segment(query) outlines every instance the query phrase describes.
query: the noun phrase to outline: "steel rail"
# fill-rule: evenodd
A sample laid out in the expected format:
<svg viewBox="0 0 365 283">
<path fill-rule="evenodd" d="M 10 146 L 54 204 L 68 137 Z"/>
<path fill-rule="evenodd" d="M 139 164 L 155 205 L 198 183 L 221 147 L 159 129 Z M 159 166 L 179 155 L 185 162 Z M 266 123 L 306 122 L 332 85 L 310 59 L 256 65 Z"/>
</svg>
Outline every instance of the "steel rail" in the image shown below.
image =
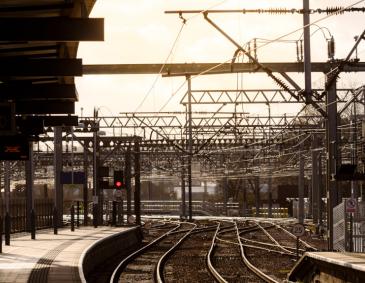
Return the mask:
<svg viewBox="0 0 365 283">
<path fill-rule="evenodd" d="M 123 271 L 126 266 L 133 260 L 146 251 L 146 250 L 155 245 L 168 236 L 170 233 L 175 231 L 181 227 L 181 223 L 177 223 L 179 224 L 174 228 L 170 230 L 156 239 L 149 243 L 145 246 L 138 250 L 134 252 L 120 262 L 119 264 L 114 270 L 109 282 L 112 283 L 117 283 L 119 282 L 119 278 Z"/>
<path fill-rule="evenodd" d="M 241 236 L 241 240 L 254 244 L 257 244 L 265 246 L 276 247 L 278 248 L 278 245 L 269 243 L 262 242 L 249 239 L 246 238 Z M 292 247 L 284 246 L 282 244 L 282 247 L 287 248 L 285 249 L 296 251 L 296 248 Z M 305 250 L 303 249 L 299 249 L 300 251 L 305 252 Z M 290 253 L 284 252 L 283 253 L 285 254 L 289 254 Z M 291 252 L 290 254 L 292 255 L 293 253 Z"/>
<path fill-rule="evenodd" d="M 242 244 L 244 247 L 248 247 L 250 248 L 264 250 L 268 252 L 275 253 L 277 253 L 281 255 L 285 255 L 293 257 L 296 257 L 296 255 L 287 253 L 282 251 L 275 250 L 268 248 L 262 247 L 246 244 Z M 238 243 L 237 243 L 217 237 L 217 240 L 221 242 L 227 243 L 233 245 L 239 246 L 240 244 Z M 257 243 L 261 244 L 260 242 Z"/>
<path fill-rule="evenodd" d="M 243 261 L 249 269 L 253 272 L 259 277 L 266 282 L 273 283 L 280 283 L 267 275 L 257 268 L 252 264 L 250 262 L 245 255 L 245 254 L 242 243 L 240 238 L 239 231 L 236 223 L 236 232 L 238 241 L 240 245 L 240 249 L 241 255 Z"/>
<path fill-rule="evenodd" d="M 190 236 L 197 226 L 198 225 L 194 224 L 195 226 L 191 229 L 182 237 L 164 254 L 162 256 L 159 260 L 155 268 L 154 277 L 156 282 L 160 283 L 164 283 L 165 282 L 163 274 L 163 270 L 165 262 L 167 261 L 168 257 L 170 257 L 173 252 L 176 251 L 179 246 L 186 240 L 188 236 Z"/>
<path fill-rule="evenodd" d="M 216 231 L 212 240 L 212 244 L 207 254 L 206 259 L 207 264 L 208 268 L 209 271 L 217 282 L 222 283 L 228 283 L 218 272 L 214 267 L 212 264 L 211 259 L 213 253 L 215 248 L 216 248 L 216 238 L 220 228 L 220 224 L 219 222 Z"/>
<path fill-rule="evenodd" d="M 258 226 L 259 227 L 260 227 L 262 231 L 266 234 L 268 238 L 272 241 L 280 248 L 284 251 L 288 253 L 294 253 L 285 248 L 276 240 L 265 230 L 267 229 L 265 226 L 265 228 L 260 225 L 260 224 L 256 222 Z M 275 227 L 277 227 L 276 225 Z"/>
</svg>

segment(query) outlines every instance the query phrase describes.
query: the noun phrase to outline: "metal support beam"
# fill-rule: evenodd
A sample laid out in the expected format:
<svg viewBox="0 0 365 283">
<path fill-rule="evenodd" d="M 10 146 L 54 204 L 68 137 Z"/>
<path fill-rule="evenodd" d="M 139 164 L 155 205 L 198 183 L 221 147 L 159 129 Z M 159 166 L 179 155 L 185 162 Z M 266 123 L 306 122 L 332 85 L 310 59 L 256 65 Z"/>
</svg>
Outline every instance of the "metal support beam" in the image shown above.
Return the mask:
<svg viewBox="0 0 365 283">
<path fill-rule="evenodd" d="M 100 204 L 100 193 L 98 173 L 99 159 L 99 146 L 98 135 L 97 131 L 98 129 L 95 124 L 95 128 L 93 130 L 93 222 L 95 229 L 100 223 L 99 222 L 99 218 L 100 212 L 99 214 L 100 207 L 102 207 Z M 94 117 L 96 113 L 97 112 L 94 112 Z"/>
<path fill-rule="evenodd" d="M 55 213 L 57 213 L 57 223 L 55 223 L 57 227 L 62 227 L 63 219 L 63 189 L 60 178 L 62 169 L 62 127 L 55 127 L 54 130 L 54 184 L 55 192 L 54 199 L 55 209 Z"/>
<path fill-rule="evenodd" d="M 324 193 L 322 178 L 323 177 L 322 172 L 322 153 L 320 153 L 318 157 L 318 167 L 319 185 L 319 221 L 319 225 L 322 226 L 323 224 L 323 220 L 324 212 L 323 214 L 324 208 L 324 204 L 322 200 L 322 197 Z"/>
<path fill-rule="evenodd" d="M 305 87 L 305 100 L 308 104 L 309 101 L 309 97 L 311 96 L 312 89 L 311 76 L 311 55 L 310 34 L 310 19 L 309 0 L 303 0 L 303 23 L 304 29 L 303 33 L 304 39 L 304 65 Z"/>
<path fill-rule="evenodd" d="M 188 84 L 188 124 L 188 138 L 189 136 L 188 143 L 188 192 L 189 212 L 189 221 L 192 221 L 192 158 L 193 150 L 192 129 L 192 117 L 191 90 L 191 78 L 192 77 L 188 76 L 186 77 Z"/>
<path fill-rule="evenodd" d="M 186 218 L 186 198 L 185 181 L 185 166 L 184 157 L 182 157 L 181 160 L 181 214 L 182 218 Z"/>
<path fill-rule="evenodd" d="M 135 181 L 134 202 L 134 208 L 136 219 L 136 223 L 137 225 L 141 225 L 141 218 L 140 197 L 141 193 L 140 166 L 140 149 L 139 142 L 140 141 L 136 140 L 134 146 L 134 175 Z"/>
<path fill-rule="evenodd" d="M 337 186 L 335 178 L 336 173 L 338 144 L 337 139 L 337 112 L 336 89 L 336 84 L 334 81 L 329 88 L 327 94 L 326 100 L 327 110 L 326 130 L 326 134 L 327 168 L 326 180 L 327 200 L 327 213 L 328 233 L 329 239 L 328 248 L 331 252 L 333 249 L 333 239 L 334 241 L 333 232 L 334 227 L 333 218 L 333 208 L 339 203 L 338 197 Z"/>
<path fill-rule="evenodd" d="M 312 209 L 313 223 L 316 225 L 320 224 L 319 223 L 319 210 L 320 206 L 321 198 L 319 183 L 319 166 L 322 166 L 319 162 L 319 155 L 320 153 L 317 148 L 318 146 L 318 136 L 315 134 L 313 134 L 312 147 L 312 153 L 311 151 L 312 159 L 312 187 L 311 185 L 312 193 Z"/>
<path fill-rule="evenodd" d="M 38 100 L 60 99 L 74 101 L 78 101 L 78 95 L 76 89 L 75 84 L 33 84 L 29 83 L 21 84 L 22 83 L 16 84 L 15 83 L 9 84 L 4 83 L 0 85 L 0 97 L 5 100 L 9 99 L 17 101 L 21 100 L 26 101 L 37 99 Z"/>
<path fill-rule="evenodd" d="M 34 172 L 33 147 L 33 143 L 29 141 L 29 160 L 25 162 L 26 185 L 26 229 L 29 233 L 31 230 L 31 214 L 33 208 L 34 210 L 33 194 L 34 176 Z"/>
<path fill-rule="evenodd" d="M 18 114 L 75 114 L 75 106 L 74 102 L 70 101 L 59 100 L 43 101 L 37 101 L 36 100 L 29 102 L 23 102 L 23 101 L 15 103 L 15 113 Z"/>
<path fill-rule="evenodd" d="M 208 17 L 208 13 L 204 11 L 204 19 L 218 31 L 235 46 L 239 50 L 252 61 L 255 65 L 257 69 L 261 69 L 277 84 L 284 90 L 285 90 L 290 93 L 293 97 L 299 100 L 299 98 L 295 93 L 291 91 L 287 85 L 280 79 L 276 77 L 273 73 L 273 71 L 266 66 L 257 61 L 257 59 L 248 52 L 238 43 L 224 31 L 214 22 L 209 18 Z"/>
<path fill-rule="evenodd" d="M 83 200 L 84 222 L 84 226 L 87 226 L 88 224 L 88 170 L 89 165 L 88 156 L 88 152 L 84 147 L 83 149 L 83 163 L 85 178 L 83 186 Z"/>
<path fill-rule="evenodd" d="M 0 59 L 0 76 L 25 76 L 23 77 L 34 76 L 82 76 L 82 59 L 69 59 L 64 58 L 60 59 L 11 59 Z"/>
<path fill-rule="evenodd" d="M 0 25 L 2 28 L 0 31 L 0 41 L 55 41 L 60 42 L 67 41 L 65 42 L 74 41 L 104 41 L 104 19 L 100 18 L 83 18 L 61 17 L 20 17 L 16 18 L 10 17 L 2 17 L 0 20 Z"/>
<path fill-rule="evenodd" d="M 301 152 L 299 154 L 299 169 L 298 188 L 298 200 L 299 198 L 298 207 L 298 222 L 303 224 L 304 222 L 305 215 L 304 214 L 304 160 L 303 153 Z M 301 146 L 301 151 L 302 151 L 303 148 Z"/>
<path fill-rule="evenodd" d="M 131 177 L 131 149 L 129 145 L 125 154 L 125 180 L 127 199 L 127 219 L 130 215 L 131 217 L 131 198 L 132 194 Z"/>
<path fill-rule="evenodd" d="M 121 74 L 165 74 L 171 76 L 181 76 L 202 74 L 206 75 L 211 74 L 242 73 L 263 73 L 264 69 L 257 69 L 255 63 L 223 63 L 218 62 L 214 63 L 186 63 L 164 64 L 110 64 L 88 65 L 83 65 L 83 75 Z M 261 63 L 274 72 L 283 73 L 283 72 L 287 73 L 294 72 L 292 73 L 304 72 L 304 67 L 302 62 L 285 62 L 279 63 L 269 62 Z M 332 68 L 333 64 L 329 62 L 311 62 L 311 71 L 314 72 L 327 73 Z M 365 71 L 365 62 L 352 62 L 344 65 L 343 70 L 345 72 L 361 72 Z"/>
<path fill-rule="evenodd" d="M 4 218 L 5 245 L 10 245 L 11 224 L 10 205 L 10 163 L 9 161 L 5 161 L 4 168 L 4 184 L 5 204 L 5 218 Z"/>
</svg>

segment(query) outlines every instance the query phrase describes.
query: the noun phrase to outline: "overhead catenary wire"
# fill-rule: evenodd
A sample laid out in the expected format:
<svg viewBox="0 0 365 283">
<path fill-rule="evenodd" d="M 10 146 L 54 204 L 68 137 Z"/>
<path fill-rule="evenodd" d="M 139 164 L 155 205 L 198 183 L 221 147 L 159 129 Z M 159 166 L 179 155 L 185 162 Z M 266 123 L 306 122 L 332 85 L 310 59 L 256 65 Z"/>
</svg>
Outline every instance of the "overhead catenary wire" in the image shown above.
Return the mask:
<svg viewBox="0 0 365 283">
<path fill-rule="evenodd" d="M 309 24 L 293 30 L 280 36 L 273 39 L 261 45 L 257 46 L 256 50 L 258 50 L 268 45 L 283 39 L 284 38 L 296 33 L 297 32 L 302 30 L 307 27 L 313 26 L 314 25 L 338 14 L 347 9 L 349 9 L 361 3 L 365 2 L 365 0 L 359 0 L 354 3 L 342 8 L 327 14 L 327 15 L 316 20 Z M 234 56 L 218 64 L 199 73 L 200 74 L 193 75 L 189 78 L 192 80 L 197 78 L 223 65 L 224 64 L 228 63 L 242 55 L 240 53 L 236 55 L 238 56 Z M 160 111 L 162 111 L 176 94 L 186 85 L 186 79 L 171 95 L 167 102 L 160 108 Z M 202 12 L 203 14 L 203 10 L 199 10 L 201 14 Z M 204 10 L 205 13 L 208 10 Z"/>
</svg>

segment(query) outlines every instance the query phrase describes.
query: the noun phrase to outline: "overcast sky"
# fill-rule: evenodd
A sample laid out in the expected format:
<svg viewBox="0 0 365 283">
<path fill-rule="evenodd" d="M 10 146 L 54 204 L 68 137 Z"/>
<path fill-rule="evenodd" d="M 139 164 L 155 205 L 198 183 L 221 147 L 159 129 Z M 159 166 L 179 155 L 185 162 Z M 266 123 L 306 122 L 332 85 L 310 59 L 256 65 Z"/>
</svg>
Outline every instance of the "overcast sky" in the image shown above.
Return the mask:
<svg viewBox="0 0 365 283">
<path fill-rule="evenodd" d="M 164 63 L 181 28 L 182 22 L 177 15 L 164 14 L 165 10 L 198 9 L 240 9 L 276 7 L 281 8 L 302 8 L 302 0 L 230 0 L 224 1 L 209 0 L 98 0 L 90 16 L 105 18 L 105 41 L 96 43 L 80 43 L 78 57 L 83 59 L 83 64 L 124 63 Z M 79 115 L 82 106 L 84 115 L 91 115 L 94 107 L 99 107 L 102 115 L 116 115 L 120 112 L 145 111 L 158 111 L 169 101 L 163 110 L 183 111 L 185 109 L 178 103 L 186 90 L 186 85 L 176 92 L 183 82 L 184 78 L 158 78 L 154 88 L 149 92 L 157 75 L 122 76 L 116 75 L 98 76 L 85 76 L 76 80 L 80 100 L 76 105 L 76 111 Z M 203 62 L 224 62 L 232 58 L 236 48 L 203 19 L 202 15 L 189 15 L 183 16 L 188 19 L 169 58 L 168 63 Z M 209 16 L 242 45 L 253 38 L 273 39 L 298 29 L 302 24 L 302 15 L 224 14 Z M 355 13 L 348 13 L 323 19 L 316 25 L 327 28 L 312 34 L 312 61 L 327 61 L 327 49 L 325 37 L 329 38 L 329 32 L 334 36 L 336 43 L 336 58 L 343 59 L 354 45 L 354 36 L 360 34 L 365 28 L 365 14 Z M 194 79 L 192 83 L 193 89 L 225 89 L 273 87 L 272 82 L 264 75 L 244 75 L 202 76 Z M 274 43 L 258 49 L 258 57 L 261 62 L 296 62 L 295 43 Z M 312 9 L 338 6 L 347 6 L 360 1 L 354 0 L 311 0 Z M 342 74 L 340 86 L 355 87 L 364 84 L 362 75 Z M 253 114 L 265 112 L 267 107 L 254 105 L 241 110 Z M 316 75 L 313 79 L 313 87 L 323 86 L 323 77 Z M 300 38 L 302 31 L 286 36 L 286 40 L 296 40 Z M 303 87 L 303 74 L 294 74 L 293 78 Z M 292 108 L 273 109 L 273 111 L 290 113 L 297 110 Z M 363 62 L 365 43 L 360 43 L 359 56 Z M 311 22 L 324 18 L 326 14 L 311 15 Z M 147 98 L 141 107 L 137 108 L 148 92 Z M 365 6 L 365 1 L 361 1 L 356 7 Z M 312 32 L 316 31 L 318 27 L 312 26 Z M 213 107 L 205 110 L 215 110 L 219 107 Z"/>
</svg>

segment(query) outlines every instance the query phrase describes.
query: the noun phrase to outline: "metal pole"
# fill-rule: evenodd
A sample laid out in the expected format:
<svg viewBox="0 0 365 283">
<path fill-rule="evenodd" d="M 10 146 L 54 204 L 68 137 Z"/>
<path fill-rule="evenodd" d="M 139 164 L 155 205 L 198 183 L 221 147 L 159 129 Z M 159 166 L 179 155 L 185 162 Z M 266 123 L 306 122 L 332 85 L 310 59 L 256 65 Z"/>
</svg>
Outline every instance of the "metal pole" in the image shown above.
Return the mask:
<svg viewBox="0 0 365 283">
<path fill-rule="evenodd" d="M 97 134 L 96 121 L 93 122 L 95 122 L 94 126 L 95 128 L 93 134 L 93 223 L 95 228 L 97 228 L 98 224 L 98 217 L 99 213 L 98 212 L 99 205 L 98 184 L 97 171 L 98 164 L 97 159 L 98 161 L 97 154 L 97 143 L 98 145 Z M 94 114 L 94 118 L 96 118 L 95 113 Z"/>
<path fill-rule="evenodd" d="M 356 98 L 353 103 L 353 116 L 351 120 L 352 141 L 352 164 L 357 165 L 357 117 L 356 102 Z M 351 183 L 351 197 L 354 198 L 358 198 L 359 195 L 358 190 L 358 183 L 356 180 L 352 180 Z"/>
<path fill-rule="evenodd" d="M 83 210 L 84 226 L 87 226 L 88 224 L 88 164 L 88 153 L 86 148 L 84 148 L 83 157 L 83 162 L 84 172 L 85 178 L 83 186 Z"/>
<path fill-rule="evenodd" d="M 319 183 L 318 187 L 319 201 L 318 208 L 319 226 L 321 226 L 322 228 L 323 222 L 323 211 L 324 207 L 322 199 L 322 195 L 324 194 L 324 190 L 322 189 L 323 185 L 322 178 L 322 155 L 323 154 L 319 153 L 318 158 L 318 178 Z"/>
<path fill-rule="evenodd" d="M 131 189 L 132 191 L 131 182 L 131 149 L 129 145 L 125 154 L 125 181 L 126 185 L 127 201 L 127 219 L 131 214 Z"/>
<path fill-rule="evenodd" d="M 71 219 L 71 231 L 73 232 L 75 229 L 75 209 L 73 204 L 72 203 L 70 211 Z"/>
<path fill-rule="evenodd" d="M 185 218 L 186 216 L 186 199 L 185 180 L 185 166 L 184 157 L 182 157 L 181 162 L 182 171 L 181 172 L 181 201 L 182 217 Z"/>
<path fill-rule="evenodd" d="M 139 142 L 140 141 L 136 140 L 134 146 L 134 175 L 135 181 L 134 202 L 134 209 L 136 217 L 136 223 L 137 225 L 141 225 L 141 219 L 140 198 L 141 190 L 140 169 L 140 149 Z"/>
<path fill-rule="evenodd" d="M 31 209 L 31 226 L 30 224 L 31 228 L 31 239 L 36 239 L 36 215 L 34 209 Z"/>
<path fill-rule="evenodd" d="M 80 201 L 75 202 L 77 203 L 76 210 L 76 226 L 79 227 L 80 223 Z"/>
<path fill-rule="evenodd" d="M 271 164 L 270 160 L 271 160 L 269 157 L 269 168 L 270 166 L 268 185 L 268 217 L 271 218 L 272 216 L 272 178 L 271 173 L 272 175 L 271 168 Z M 269 123 L 269 132 L 268 141 L 269 147 L 271 144 L 271 108 L 269 103 L 266 105 L 268 105 Z"/>
<path fill-rule="evenodd" d="M 333 249 L 333 230 L 334 226 L 333 217 L 333 209 L 338 203 L 338 197 L 337 186 L 335 178 L 337 163 L 337 150 L 338 146 L 337 139 L 337 110 L 336 83 L 332 83 L 327 93 L 326 106 L 327 104 L 327 116 L 326 135 L 327 141 L 326 145 L 327 155 L 327 174 L 326 178 L 327 200 L 327 218 L 329 239 L 328 248 L 331 252 Z"/>
<path fill-rule="evenodd" d="M 10 211 L 10 163 L 9 161 L 5 161 L 4 173 L 4 177 L 5 197 L 5 208 L 6 212 L 5 217 L 5 245 L 10 245 L 11 222 Z"/>
<path fill-rule="evenodd" d="M 319 168 L 317 167 L 321 166 L 318 164 L 319 160 L 318 155 L 319 157 L 319 153 L 317 149 L 318 145 L 318 137 L 315 133 L 313 136 L 312 145 L 312 196 L 312 209 L 313 223 L 316 225 L 320 224 L 319 223 L 319 206 L 321 201 L 321 197 L 319 189 Z"/>
<path fill-rule="evenodd" d="M 191 78 L 192 77 L 188 76 L 186 78 L 188 82 L 188 130 L 189 134 L 188 151 L 188 191 L 189 211 L 189 221 L 192 221 L 192 163 L 192 133 L 192 105 L 191 101 L 192 97 L 191 82 Z"/>
<path fill-rule="evenodd" d="M 33 200 L 33 191 L 34 177 L 33 156 L 33 143 L 29 141 L 29 160 L 25 162 L 26 183 L 26 229 L 27 231 L 31 231 L 31 212 L 34 207 Z"/>
<path fill-rule="evenodd" d="M 112 203 L 112 221 L 111 225 L 114 226 L 116 226 L 117 222 L 116 220 L 117 218 L 117 203 L 118 202 L 114 201 Z"/>
<path fill-rule="evenodd" d="M 298 190 L 298 197 L 299 201 L 298 206 L 298 219 L 299 223 L 304 223 L 305 214 L 304 209 L 304 160 L 302 152 L 301 152 L 299 154 L 299 171 Z M 301 151 L 302 151 L 303 147 L 302 145 L 300 148 Z"/>
<path fill-rule="evenodd" d="M 54 224 L 58 227 L 62 227 L 63 215 L 63 189 L 60 178 L 61 173 L 62 169 L 62 127 L 54 127 L 54 176 L 55 198 L 55 207 L 54 211 L 57 215 Z"/>
<path fill-rule="evenodd" d="M 309 102 L 309 98 L 311 95 L 312 90 L 311 81 L 311 53 L 310 32 L 310 21 L 309 4 L 309 0 L 303 0 L 303 16 L 304 34 L 303 32 L 304 38 L 304 63 L 305 85 L 305 94 L 306 102 Z"/>
</svg>

